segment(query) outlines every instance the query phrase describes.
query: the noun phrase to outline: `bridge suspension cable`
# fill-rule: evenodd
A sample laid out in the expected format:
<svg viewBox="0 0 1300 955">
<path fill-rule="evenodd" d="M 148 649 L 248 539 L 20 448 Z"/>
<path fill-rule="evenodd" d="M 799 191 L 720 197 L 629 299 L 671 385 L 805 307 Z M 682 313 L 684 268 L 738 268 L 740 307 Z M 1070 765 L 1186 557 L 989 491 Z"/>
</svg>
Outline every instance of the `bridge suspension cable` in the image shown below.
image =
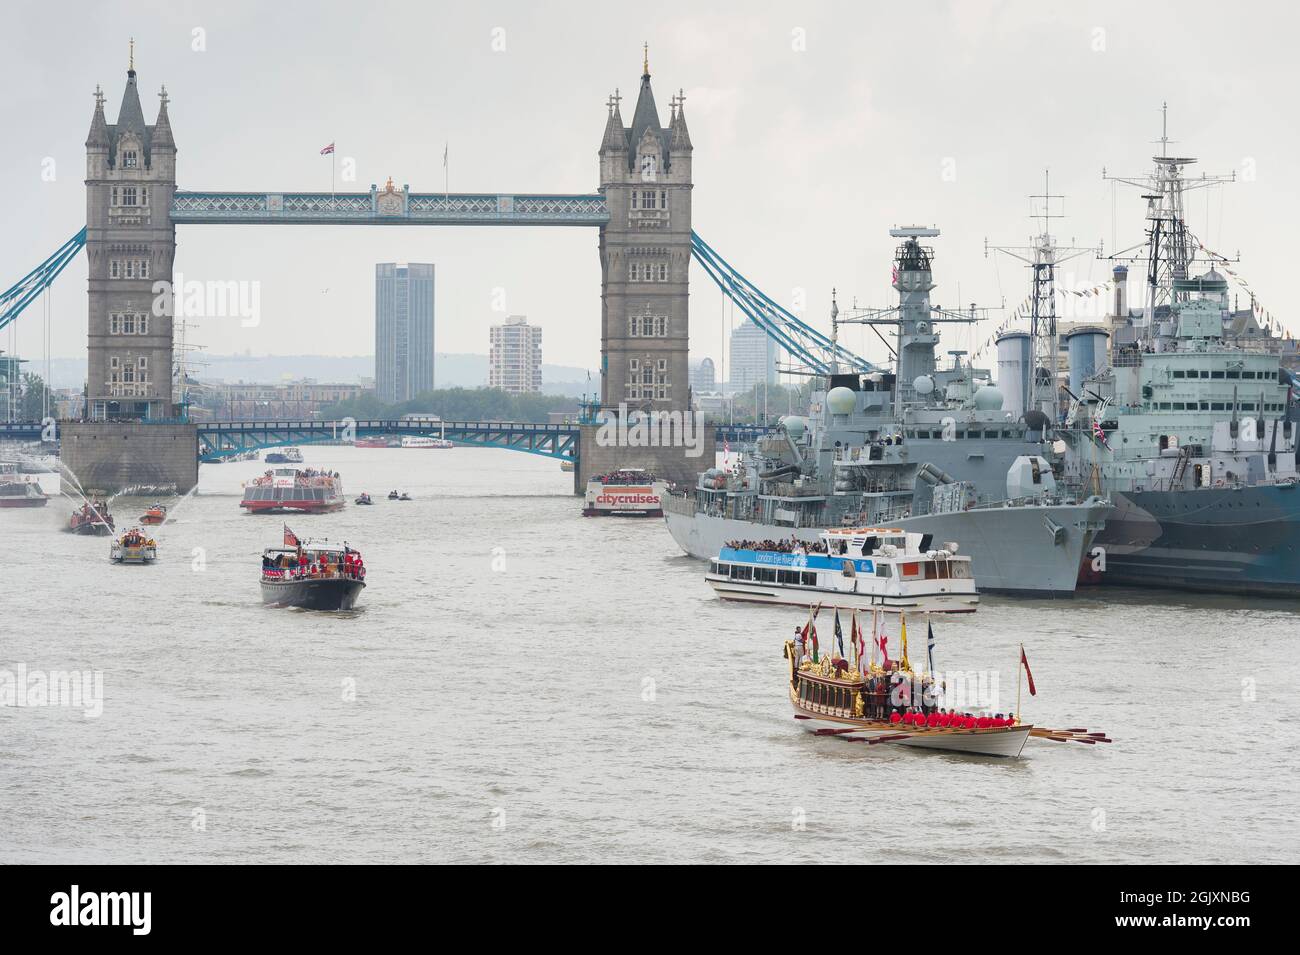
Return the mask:
<svg viewBox="0 0 1300 955">
<path fill-rule="evenodd" d="M 692 231 L 692 255 L 724 294 L 740 307 L 743 313 L 798 361 L 814 373 L 829 374 L 834 364 L 843 373 L 864 373 L 877 370 L 874 365 L 835 342 L 828 336 L 805 323 L 776 303 L 727 262 L 696 233 Z"/>
<path fill-rule="evenodd" d="M 54 253 L 10 288 L 0 294 L 0 330 L 17 318 L 20 313 L 45 290 L 81 250 L 85 245 L 87 231 L 84 227 Z"/>
</svg>

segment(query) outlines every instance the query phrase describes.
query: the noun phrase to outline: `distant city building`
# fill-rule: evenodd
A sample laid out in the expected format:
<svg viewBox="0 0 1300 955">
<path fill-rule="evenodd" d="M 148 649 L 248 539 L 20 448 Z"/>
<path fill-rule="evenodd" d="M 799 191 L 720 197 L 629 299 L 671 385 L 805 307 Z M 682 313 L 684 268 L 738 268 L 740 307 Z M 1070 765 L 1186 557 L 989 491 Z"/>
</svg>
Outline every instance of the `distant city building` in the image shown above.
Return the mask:
<svg viewBox="0 0 1300 955">
<path fill-rule="evenodd" d="M 748 320 L 732 332 L 730 340 L 730 375 L 728 385 L 732 393 L 747 393 L 758 383 L 776 384 L 778 379 L 776 370 L 777 352 L 776 342 L 759 326 L 753 320 Z"/>
<path fill-rule="evenodd" d="M 403 402 L 435 387 L 434 349 L 435 319 L 435 265 L 420 263 L 381 263 L 376 265 L 375 329 L 376 333 L 375 374 L 378 398 L 385 403 Z"/>
<path fill-rule="evenodd" d="M 322 407 L 339 401 L 356 400 L 366 391 L 361 385 L 328 383 L 319 383 L 309 378 L 277 385 L 258 383 L 217 383 L 207 385 L 220 414 L 230 420 L 286 420 L 319 418 Z"/>
<path fill-rule="evenodd" d="M 512 394 L 535 393 L 541 391 L 542 381 L 541 328 L 527 324 L 526 316 L 510 316 L 504 324 L 492 326 L 490 332 L 489 373 L 488 387 L 498 388 Z"/>
<path fill-rule="evenodd" d="M 715 366 L 711 358 L 706 357 L 692 367 L 690 374 L 690 384 L 692 393 L 699 394 L 714 391 L 717 386 Z"/>
<path fill-rule="evenodd" d="M 0 414 L 5 422 L 12 422 L 21 419 L 22 377 L 22 366 L 26 360 L 10 355 L 0 353 Z"/>
</svg>

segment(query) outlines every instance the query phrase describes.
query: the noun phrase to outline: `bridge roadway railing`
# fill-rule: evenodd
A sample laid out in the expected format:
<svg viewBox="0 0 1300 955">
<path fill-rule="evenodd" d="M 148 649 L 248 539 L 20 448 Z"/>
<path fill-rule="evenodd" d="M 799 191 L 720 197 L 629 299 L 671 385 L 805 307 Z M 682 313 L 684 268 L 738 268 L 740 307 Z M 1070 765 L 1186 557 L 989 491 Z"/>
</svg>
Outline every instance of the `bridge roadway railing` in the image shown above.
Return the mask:
<svg viewBox="0 0 1300 955">
<path fill-rule="evenodd" d="M 199 460 L 216 460 L 247 451 L 288 445 L 305 444 L 384 435 L 407 436 L 443 436 L 462 445 L 494 447 L 527 452 L 564 460 L 575 460 L 578 452 L 579 425 L 502 422 L 467 422 L 430 419 L 350 419 L 335 421 L 210 421 L 198 423 Z"/>
<path fill-rule="evenodd" d="M 444 421 L 429 419 L 380 419 L 327 421 L 313 420 L 287 421 L 197 421 L 198 453 L 201 461 L 213 461 L 245 452 L 280 446 L 337 441 L 349 436 L 366 437 L 383 435 L 440 436 L 464 445 L 494 447 L 523 451 L 564 460 L 577 460 L 579 447 L 579 425 L 574 423 L 480 422 Z M 737 450 L 774 429 L 758 425 L 717 425 L 716 445 Z M 0 422 L 0 440 L 39 441 L 44 431 L 40 422 Z"/>
</svg>

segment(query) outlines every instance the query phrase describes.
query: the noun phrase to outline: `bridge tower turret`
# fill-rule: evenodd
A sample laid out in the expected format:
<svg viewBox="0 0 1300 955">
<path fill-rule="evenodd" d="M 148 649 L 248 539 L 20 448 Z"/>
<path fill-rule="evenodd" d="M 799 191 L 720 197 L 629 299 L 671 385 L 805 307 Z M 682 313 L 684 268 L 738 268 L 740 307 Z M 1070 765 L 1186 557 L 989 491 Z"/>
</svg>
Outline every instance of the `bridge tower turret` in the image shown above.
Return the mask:
<svg viewBox="0 0 1300 955">
<path fill-rule="evenodd" d="M 684 96 L 672 97 L 669 127 L 661 126 L 652 88 L 647 53 L 630 127 L 624 127 L 617 90 L 607 103 L 608 117 L 600 149 L 600 192 L 605 194 L 611 221 L 601 229 L 599 245 L 602 269 L 602 406 L 612 411 L 625 404 L 629 411 L 687 411 L 690 407 L 688 359 L 689 347 L 689 269 L 691 254 L 691 143 L 684 115 Z"/>
<path fill-rule="evenodd" d="M 153 286 L 161 279 L 171 283 L 176 237 L 169 213 L 176 180 L 176 148 L 170 125 L 165 88 L 160 94 L 160 109 L 154 125 L 145 122 L 138 91 L 132 46 L 126 86 L 115 124 L 106 123 L 103 94 L 97 88 L 94 114 L 86 143 L 87 255 L 89 265 L 87 417 L 99 420 L 112 418 L 153 419 L 172 417 L 172 320 L 169 314 L 155 315 Z"/>
</svg>

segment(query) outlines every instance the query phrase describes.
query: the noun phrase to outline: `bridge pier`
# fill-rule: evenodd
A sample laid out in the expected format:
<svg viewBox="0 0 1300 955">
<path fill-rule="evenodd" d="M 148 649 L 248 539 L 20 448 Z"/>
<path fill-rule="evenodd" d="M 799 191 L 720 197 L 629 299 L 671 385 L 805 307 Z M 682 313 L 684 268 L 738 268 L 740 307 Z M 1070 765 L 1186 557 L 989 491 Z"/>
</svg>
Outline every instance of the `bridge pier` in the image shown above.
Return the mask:
<svg viewBox="0 0 1300 955">
<path fill-rule="evenodd" d="M 577 463 L 574 472 L 574 494 L 585 494 L 586 484 L 590 477 L 622 468 L 642 468 L 653 473 L 657 478 L 678 484 L 693 485 L 701 472 L 714 465 L 716 457 L 716 426 L 703 424 L 683 434 L 680 428 L 670 431 L 666 426 L 662 432 L 667 441 L 658 446 L 637 446 L 634 432 L 624 427 L 621 432 L 616 424 L 582 424 L 580 428 Z"/>
<path fill-rule="evenodd" d="M 183 494 L 191 490 L 198 481 L 197 425 L 190 423 L 111 422 L 67 422 L 60 426 L 61 458 L 65 467 L 71 471 L 86 492 L 95 491 L 111 494 L 136 485 L 160 486 L 175 485 L 177 492 Z M 63 480 L 64 485 L 71 485 L 65 473 Z"/>
</svg>

